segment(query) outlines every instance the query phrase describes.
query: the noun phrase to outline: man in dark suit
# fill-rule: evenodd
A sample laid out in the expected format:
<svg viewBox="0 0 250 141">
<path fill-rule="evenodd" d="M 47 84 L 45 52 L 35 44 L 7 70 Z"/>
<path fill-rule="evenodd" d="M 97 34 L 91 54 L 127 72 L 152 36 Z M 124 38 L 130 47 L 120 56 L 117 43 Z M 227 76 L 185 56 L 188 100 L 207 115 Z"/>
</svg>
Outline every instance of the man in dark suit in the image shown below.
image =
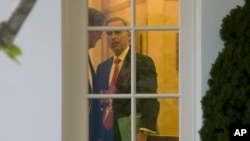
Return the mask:
<svg viewBox="0 0 250 141">
<path fill-rule="evenodd" d="M 109 90 L 108 93 L 121 94 L 127 93 L 127 94 L 131 93 L 131 50 L 129 45 L 130 39 L 130 31 L 119 31 L 107 31 L 107 36 L 110 47 L 114 53 L 114 57 L 110 58 L 98 65 L 97 70 L 97 77 L 99 84 L 99 90 Z M 157 93 L 157 76 L 155 66 L 152 59 L 150 57 L 140 54 L 136 54 L 136 93 Z M 117 119 L 131 115 L 131 99 L 111 99 L 111 104 L 106 104 L 109 110 L 103 110 L 102 113 L 111 113 L 113 118 L 113 124 L 107 129 L 105 125 L 100 128 L 102 132 L 101 141 L 121 141 L 121 137 L 119 129 Z M 159 110 L 159 102 L 155 99 L 147 99 L 144 98 L 136 100 L 137 113 L 142 113 L 140 131 L 136 136 L 136 141 L 146 141 L 149 133 L 154 133 L 156 130 L 156 126 L 157 118 Z M 119 17 L 110 18 L 106 23 L 107 26 L 127 26 L 127 22 Z M 112 78 L 116 71 L 116 67 L 120 68 L 119 69 L 114 88 L 112 88 L 113 82 Z M 102 122 L 105 123 L 105 121 L 110 116 L 106 114 L 103 118 Z M 119 60 L 117 64 L 117 60 Z"/>
<path fill-rule="evenodd" d="M 92 8 L 88 8 L 88 25 L 91 26 L 103 26 L 105 24 L 106 18 L 104 14 L 100 11 L 96 9 Z M 89 80 L 89 93 L 99 93 L 97 88 L 94 87 L 98 86 L 96 84 L 96 76 L 95 71 L 93 67 L 92 63 L 89 56 L 89 73 L 90 71 Z M 88 45 L 88 49 L 90 49 L 94 48 L 98 40 L 101 39 L 102 31 L 89 31 L 88 34 L 89 43 Z"/>
<path fill-rule="evenodd" d="M 100 112 L 96 112 L 98 109 L 99 111 L 100 104 L 99 100 L 95 99 L 91 99 L 90 101 L 89 99 L 89 109 L 90 107 L 89 116 L 89 140 L 92 141 L 98 141 L 99 132 L 96 132 L 100 130 L 96 130 L 100 127 L 100 122 L 96 122 L 101 120 L 100 117 L 101 117 Z M 89 8 L 88 11 L 89 15 L 88 16 L 88 22 L 89 26 L 102 26 L 105 24 L 106 18 L 104 14 L 96 9 L 92 8 Z M 90 94 L 98 93 L 97 82 L 96 74 L 89 56 L 89 68 L 88 66 L 89 74 L 88 83 L 89 87 L 88 90 Z M 99 31 L 89 31 L 88 34 L 89 44 L 88 48 L 90 49 L 95 47 L 97 41 L 101 38 L 101 34 L 103 34 Z"/>
</svg>

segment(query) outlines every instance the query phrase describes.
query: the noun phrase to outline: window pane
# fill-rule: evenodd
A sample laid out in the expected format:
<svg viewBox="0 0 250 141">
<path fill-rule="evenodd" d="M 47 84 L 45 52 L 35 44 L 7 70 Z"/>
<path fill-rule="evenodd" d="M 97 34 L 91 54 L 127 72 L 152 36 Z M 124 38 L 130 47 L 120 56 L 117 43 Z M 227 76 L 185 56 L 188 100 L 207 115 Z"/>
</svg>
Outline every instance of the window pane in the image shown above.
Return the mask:
<svg viewBox="0 0 250 141">
<path fill-rule="evenodd" d="M 177 0 L 157 0 L 157 2 L 154 0 L 136 0 L 136 25 L 139 26 L 178 26 L 179 24 L 179 1 Z"/>
<path fill-rule="evenodd" d="M 159 108 L 155 104 L 155 99 L 138 99 L 137 102 L 141 103 L 143 104 L 137 104 L 137 116 L 140 114 L 140 120 L 138 120 L 138 116 L 137 118 L 137 124 L 141 129 L 145 128 L 150 129 L 150 126 L 154 126 L 155 124 L 155 134 L 152 131 L 152 135 L 157 135 L 172 137 L 178 137 L 179 135 L 179 108 L 179 100 L 176 98 L 160 98 L 157 100 L 159 104 Z M 144 102 L 140 102 L 143 101 L 144 100 Z"/>
<path fill-rule="evenodd" d="M 106 134 L 115 133 L 116 138 L 130 138 L 131 122 L 131 99 L 119 99 L 103 98 L 101 99 L 90 99 L 90 120 L 89 124 L 90 138 L 102 137 Z M 160 99 L 149 98 L 145 99 L 141 98 L 136 100 L 136 123 L 137 125 L 135 131 L 144 130 L 148 130 L 152 131 L 152 135 L 160 135 L 166 137 L 179 137 L 179 102 L 178 98 L 158 98 Z M 107 125 L 105 126 L 105 122 L 109 116 L 113 116 L 113 121 L 114 130 L 106 130 Z M 112 115 L 109 115 L 107 112 L 113 112 Z"/>
<path fill-rule="evenodd" d="M 169 136 L 179 136 L 179 99 L 177 98 L 159 98 L 158 100 L 160 104 L 159 112 L 157 120 L 157 124 L 159 129 L 160 135 Z"/>
<path fill-rule="evenodd" d="M 104 98 L 100 99 L 91 99 L 90 102 L 89 125 L 90 141 L 96 140 L 94 141 L 96 141 L 100 139 L 100 141 L 109 141 L 113 139 L 117 140 L 121 140 L 121 131 L 124 129 L 122 124 L 124 117 L 128 117 L 129 118 L 131 113 L 131 109 L 130 105 L 131 105 L 130 99 L 119 99 Z M 126 126 L 130 126 L 130 121 L 125 121 L 127 122 Z"/>
<path fill-rule="evenodd" d="M 152 59 L 146 59 L 147 65 L 148 68 L 143 68 L 146 63 L 142 63 L 138 64 L 137 69 L 137 74 L 142 75 L 144 75 L 141 73 L 146 72 L 145 76 L 152 76 L 155 66 L 155 68 L 157 75 L 157 83 L 158 87 L 156 92 L 150 92 L 153 93 L 178 93 L 179 91 L 179 78 L 178 63 L 179 59 L 178 50 L 178 32 L 176 31 L 136 31 L 136 52 L 140 54 L 144 54 Z M 151 90 L 155 89 L 154 86 L 155 86 L 153 78 L 147 78 L 150 79 L 145 81 L 149 82 L 144 86 L 146 87 L 151 89 Z M 137 82 L 137 86 L 141 84 L 141 82 Z M 140 64 L 143 64 L 144 66 L 140 66 Z M 141 60 L 136 60 L 139 61 Z"/>
</svg>

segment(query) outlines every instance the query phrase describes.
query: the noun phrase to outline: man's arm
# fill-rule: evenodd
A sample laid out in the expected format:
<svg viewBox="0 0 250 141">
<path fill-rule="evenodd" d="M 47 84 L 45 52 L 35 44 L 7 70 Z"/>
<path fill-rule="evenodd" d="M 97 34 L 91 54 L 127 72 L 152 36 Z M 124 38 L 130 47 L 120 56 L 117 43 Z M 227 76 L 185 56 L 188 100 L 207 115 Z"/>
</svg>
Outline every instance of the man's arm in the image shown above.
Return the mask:
<svg viewBox="0 0 250 141">
<path fill-rule="evenodd" d="M 152 59 L 150 57 L 142 55 L 138 55 L 136 59 L 137 59 L 137 77 L 137 82 L 136 87 L 137 93 L 144 93 L 142 94 L 149 93 L 157 93 L 157 75 L 154 63 Z M 137 102 L 137 111 L 141 113 L 142 114 L 140 131 L 141 130 L 153 133 L 156 131 L 156 126 L 159 109 L 159 102 L 154 98 L 146 98 L 144 99 L 138 99 Z"/>
</svg>

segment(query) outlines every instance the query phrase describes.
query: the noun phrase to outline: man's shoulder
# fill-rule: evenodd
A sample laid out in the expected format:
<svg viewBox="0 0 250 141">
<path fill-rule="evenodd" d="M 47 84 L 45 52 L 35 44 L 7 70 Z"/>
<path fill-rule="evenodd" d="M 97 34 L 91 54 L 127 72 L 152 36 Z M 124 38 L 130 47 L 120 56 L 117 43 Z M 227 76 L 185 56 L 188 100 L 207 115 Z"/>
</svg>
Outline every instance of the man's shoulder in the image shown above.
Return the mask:
<svg viewBox="0 0 250 141">
<path fill-rule="evenodd" d="M 114 57 L 111 57 L 105 60 L 98 64 L 100 65 L 97 66 L 100 66 L 108 64 L 111 62 L 112 62 L 113 58 Z"/>
</svg>

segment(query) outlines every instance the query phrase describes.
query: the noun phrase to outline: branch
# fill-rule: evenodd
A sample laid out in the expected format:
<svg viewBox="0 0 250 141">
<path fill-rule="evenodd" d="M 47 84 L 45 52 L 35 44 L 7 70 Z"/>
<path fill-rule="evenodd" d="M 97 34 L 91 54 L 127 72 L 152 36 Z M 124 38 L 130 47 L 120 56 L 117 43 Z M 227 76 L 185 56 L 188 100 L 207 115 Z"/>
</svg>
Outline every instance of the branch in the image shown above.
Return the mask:
<svg viewBox="0 0 250 141">
<path fill-rule="evenodd" d="M 36 1 L 37 0 L 21 0 L 21 1 L 18 6 L 12 14 L 8 21 L 7 21 L 0 23 L 0 49 L 6 45 L 4 44 L 11 43 L 12 43 L 15 38 L 16 35 L 23 24 L 28 15 L 32 9 Z"/>
</svg>

